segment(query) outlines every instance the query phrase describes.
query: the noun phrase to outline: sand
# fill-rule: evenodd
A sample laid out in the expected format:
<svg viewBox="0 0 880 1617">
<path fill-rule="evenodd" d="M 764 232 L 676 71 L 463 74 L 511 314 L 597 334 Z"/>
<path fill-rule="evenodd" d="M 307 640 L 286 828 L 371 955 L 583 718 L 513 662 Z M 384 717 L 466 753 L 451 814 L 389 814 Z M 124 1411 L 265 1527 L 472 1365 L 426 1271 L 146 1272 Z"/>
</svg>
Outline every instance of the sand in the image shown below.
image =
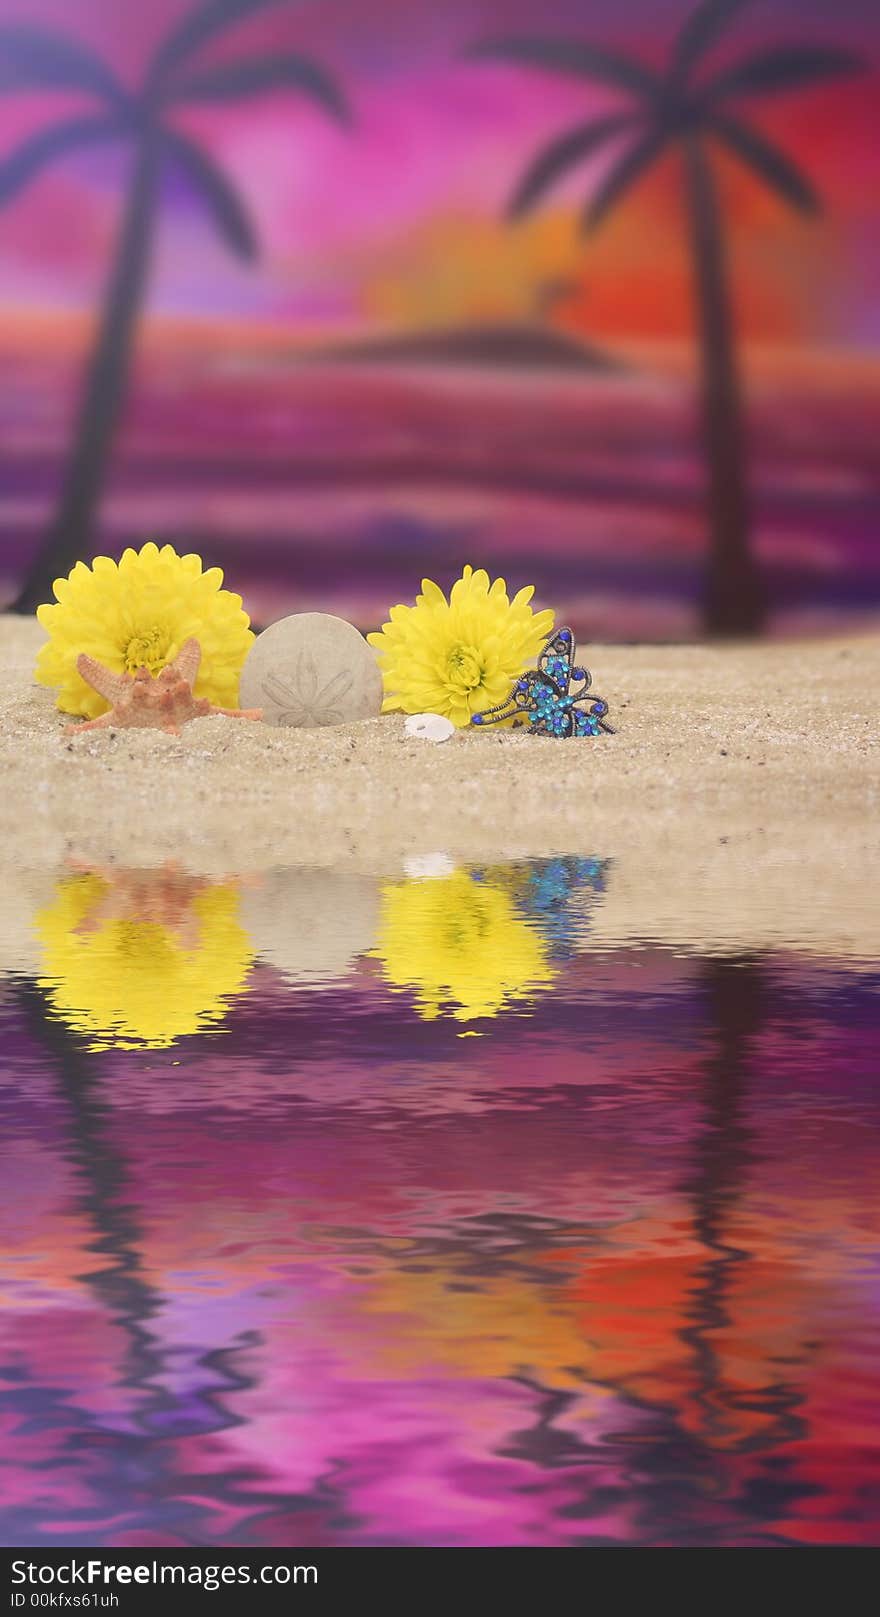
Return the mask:
<svg viewBox="0 0 880 1617">
<path fill-rule="evenodd" d="M 798 945 L 859 960 L 880 956 L 880 833 L 878 829 L 880 637 L 764 646 L 592 647 L 589 658 L 596 687 L 610 704 L 616 736 L 569 743 L 498 731 L 463 733 L 441 746 L 408 739 L 397 715 L 324 730 L 281 730 L 219 718 L 194 722 L 177 738 L 131 730 L 66 737 L 51 695 L 31 682 L 42 631 L 32 620 L 0 618 L 2 827 L 1 877 L 55 870 L 67 860 L 142 866 L 172 859 L 202 874 L 246 873 L 293 865 L 376 873 L 423 868 L 425 860 L 493 861 L 560 851 L 614 859 L 614 875 L 592 930 L 596 947 L 615 948 L 638 938 L 678 948 L 744 949 Z"/>
</svg>

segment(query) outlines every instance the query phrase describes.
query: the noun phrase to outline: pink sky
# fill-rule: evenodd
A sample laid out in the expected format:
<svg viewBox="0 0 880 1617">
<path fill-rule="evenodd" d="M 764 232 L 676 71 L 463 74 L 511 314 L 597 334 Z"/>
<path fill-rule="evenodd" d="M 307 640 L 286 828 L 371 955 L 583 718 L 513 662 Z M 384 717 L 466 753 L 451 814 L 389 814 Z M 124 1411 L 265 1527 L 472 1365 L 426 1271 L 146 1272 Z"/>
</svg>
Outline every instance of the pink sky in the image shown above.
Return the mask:
<svg viewBox="0 0 880 1617">
<path fill-rule="evenodd" d="M 283 93 L 175 116 L 179 127 L 199 136 L 247 201 L 263 247 L 258 266 L 242 266 L 218 243 L 195 198 L 169 174 L 154 272 L 151 308 L 175 314 L 282 318 L 305 326 L 396 319 L 418 324 L 425 318 L 426 286 L 436 278 L 439 300 L 459 276 L 463 318 L 484 302 L 500 314 L 517 312 L 521 285 L 544 274 L 582 275 L 590 296 L 575 308 L 574 322 L 641 336 L 680 335 L 686 298 L 686 263 L 676 211 L 676 177 L 671 162 L 633 195 L 628 208 L 589 252 L 570 245 L 572 204 L 589 190 L 590 174 L 564 190 L 529 232 L 514 233 L 500 223 L 500 210 L 529 152 L 568 122 L 606 103 L 607 96 L 569 80 L 461 62 L 463 45 L 488 31 L 573 33 L 608 41 L 614 24 L 598 15 L 588 28 L 575 1 L 455 0 L 439 9 L 417 0 L 310 0 L 277 5 L 229 35 L 215 58 L 282 49 L 307 49 L 345 85 L 357 126 L 348 134 L 303 100 Z M 876 76 L 755 107 L 755 120 L 800 158 L 830 201 L 822 223 L 805 225 L 732 173 L 722 176 L 736 240 L 738 284 L 747 328 L 758 337 L 866 347 L 880 339 L 872 287 L 880 277 L 880 231 L 875 204 L 878 161 L 870 127 L 879 84 Z M 47 171 L 0 216 L 0 303 L 20 309 L 88 309 L 93 305 L 109 261 L 130 159 L 124 148 L 87 149 Z M 190 8 L 181 0 L 165 0 L 121 11 L 106 0 L 0 0 L 0 26 L 25 17 L 92 44 L 132 83 L 168 26 Z M 761 40 L 829 38 L 827 6 L 815 0 L 755 0 L 730 36 L 727 54 Z M 627 35 L 613 42 L 657 59 L 686 9 L 678 0 L 628 0 Z M 69 98 L 6 95 L 0 102 L 0 148 L 8 152 L 25 133 L 72 108 Z M 876 52 L 880 15 L 859 0 L 841 0 L 834 17 L 833 39 Z"/>
</svg>

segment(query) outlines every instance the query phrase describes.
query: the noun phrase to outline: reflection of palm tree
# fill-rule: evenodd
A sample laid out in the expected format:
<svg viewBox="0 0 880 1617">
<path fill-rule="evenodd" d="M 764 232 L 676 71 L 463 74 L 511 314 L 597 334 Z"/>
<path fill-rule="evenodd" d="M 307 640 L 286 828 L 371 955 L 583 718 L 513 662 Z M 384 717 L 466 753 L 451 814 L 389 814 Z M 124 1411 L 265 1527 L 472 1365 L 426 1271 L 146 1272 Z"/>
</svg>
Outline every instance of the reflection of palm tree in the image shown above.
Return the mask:
<svg viewBox="0 0 880 1617">
<path fill-rule="evenodd" d="M 58 1019 L 50 1015 L 43 992 L 35 983 L 22 979 L 17 990 L 18 1005 L 26 1031 L 35 1040 L 47 1069 L 55 1075 L 69 1110 L 72 1157 L 81 1182 L 81 1204 L 95 1231 L 91 1249 L 99 1258 L 100 1267 L 79 1278 L 87 1280 L 98 1299 L 124 1331 L 129 1349 L 121 1380 L 137 1391 L 143 1411 L 160 1403 L 163 1396 L 157 1379 L 165 1367 L 152 1325 L 162 1306 L 162 1299 L 147 1278 L 140 1250 L 141 1235 L 131 1202 L 125 1165 L 110 1143 L 96 1085 L 94 1061 Z"/>
<path fill-rule="evenodd" d="M 693 1348 L 698 1378 L 698 1396 L 711 1430 L 720 1418 L 717 1402 L 721 1391 L 721 1372 L 715 1346 L 716 1336 L 730 1323 L 728 1296 L 736 1272 L 752 1255 L 730 1242 L 727 1229 L 743 1192 L 751 1155 L 746 1115 L 753 1048 L 767 1018 L 767 993 L 764 964 L 759 957 L 735 956 L 707 960 L 702 972 L 710 1024 L 709 1054 L 705 1074 L 705 1121 L 697 1142 L 697 1161 L 687 1187 L 692 1198 L 695 1234 L 707 1254 L 691 1303 L 691 1323 L 683 1335 Z"/>
<path fill-rule="evenodd" d="M 162 1439 L 201 1437 L 241 1424 L 241 1416 L 226 1407 L 225 1398 L 255 1385 L 242 1360 L 244 1353 L 260 1344 L 259 1332 L 243 1327 L 230 1344 L 199 1353 L 196 1375 L 177 1393 L 165 1385 L 174 1367 L 173 1351 L 164 1343 L 158 1324 L 169 1300 L 151 1282 L 142 1249 L 143 1238 L 125 1158 L 114 1139 L 108 1111 L 101 1098 L 97 1060 L 50 1010 L 43 990 L 34 980 L 22 978 L 14 992 L 23 1027 L 35 1042 L 46 1071 L 54 1076 L 68 1109 L 68 1149 L 80 1186 L 79 1202 L 94 1231 L 89 1247 L 100 1265 L 80 1277 L 123 1334 L 126 1349 L 117 1384 L 133 1394 L 129 1408 L 134 1435 L 111 1425 L 100 1428 L 100 1444 L 94 1444 L 95 1423 L 91 1416 L 66 1403 L 61 1406 L 62 1435 L 77 1455 L 87 1455 L 85 1474 L 93 1503 L 80 1502 L 77 1522 L 105 1530 L 108 1511 L 133 1532 L 163 1530 L 168 1522 L 200 1543 L 212 1524 L 211 1502 L 193 1498 L 190 1473 L 180 1474 L 178 1448 Z M 255 1486 L 253 1476 L 231 1473 L 221 1478 L 217 1492 L 225 1508 L 258 1520 L 263 1511 L 301 1510 L 306 1496 Z M 46 1542 L 55 1542 L 44 1508 L 22 1502 L 15 1517 L 21 1537 L 38 1531 Z M 339 1514 L 342 1502 L 335 1487 L 325 1488 L 327 1514 Z M 55 1388 L 47 1391 L 46 1428 L 53 1422 Z M 17 1392 L 39 1395 L 42 1389 L 26 1387 L 5 1397 L 15 1413 Z M 33 1402 L 28 1403 L 27 1416 L 34 1421 Z"/>
<path fill-rule="evenodd" d="M 758 1387 L 732 1383 L 722 1355 L 737 1322 L 733 1313 L 737 1275 L 747 1275 L 756 1255 L 734 1240 L 736 1211 L 746 1194 L 748 1172 L 754 1158 L 748 1114 L 757 1045 L 769 1022 L 771 1006 L 766 962 L 759 956 L 736 956 L 705 961 L 702 971 L 709 1025 L 709 1050 L 704 1079 L 705 1122 L 696 1142 L 696 1162 L 686 1187 L 692 1200 L 695 1235 L 706 1252 L 691 1298 L 689 1323 L 681 1335 L 693 1350 L 697 1392 L 709 1440 L 734 1438 L 740 1447 L 752 1446 L 760 1429 L 762 1446 L 790 1442 L 802 1435 L 801 1396 L 772 1358 L 767 1361 L 767 1381 Z M 777 1501 L 786 1493 L 788 1481 L 780 1474 L 774 1489 Z"/>
<path fill-rule="evenodd" d="M 278 0 L 204 0 L 164 38 L 138 90 L 127 90 L 99 57 L 73 40 L 24 24 L 0 27 L 0 89 L 73 91 L 87 94 L 97 102 L 97 110 L 63 119 L 30 137 L 0 164 L 0 205 L 10 201 L 47 163 L 83 145 L 126 139 L 135 149 L 133 177 L 102 322 L 88 373 L 79 426 L 53 526 L 15 606 L 30 611 L 50 592 L 52 580 L 88 551 L 93 517 L 101 491 L 110 443 L 124 391 L 132 336 L 145 284 L 163 165 L 172 163 L 195 190 L 225 244 L 242 259 L 254 258 L 257 240 L 241 200 L 206 152 L 166 120 L 176 106 L 226 101 L 286 86 L 303 92 L 337 118 L 345 119 L 346 107 L 335 82 L 307 56 L 285 52 L 252 57 L 208 68 L 191 67 L 192 56 L 228 27 Z"/>
<path fill-rule="evenodd" d="M 80 1204 L 94 1231 L 90 1247 L 100 1266 L 77 1278 L 85 1282 L 124 1334 L 127 1348 L 118 1383 L 136 1395 L 131 1418 L 145 1433 L 215 1432 L 238 1422 L 223 1404 L 223 1394 L 252 1384 L 236 1364 L 239 1347 L 253 1344 L 254 1332 L 242 1332 L 235 1346 L 208 1351 L 198 1359 L 202 1377 L 178 1397 L 162 1385 L 172 1366 L 155 1324 L 168 1302 L 149 1279 L 142 1251 L 143 1236 L 133 1201 L 127 1162 L 113 1142 L 106 1109 L 102 1103 L 95 1059 L 50 1010 L 41 987 L 23 978 L 15 993 L 24 1028 L 35 1041 L 47 1070 L 54 1075 L 68 1108 L 70 1153 L 81 1187 Z M 155 1446 L 148 1455 L 158 1471 L 155 1493 L 167 1492 L 170 1480 L 162 1475 L 165 1458 Z"/>
<path fill-rule="evenodd" d="M 475 47 L 475 54 L 594 80 L 625 92 L 635 102 L 630 108 L 581 123 L 563 133 L 540 152 L 522 177 L 508 209 L 514 218 L 526 213 L 564 175 L 614 141 L 624 146 L 583 211 L 585 229 L 597 227 L 640 177 L 674 145 L 680 149 L 684 162 L 701 342 L 704 432 L 708 460 L 711 542 L 705 609 L 706 627 L 716 634 L 756 632 L 763 620 L 762 590 L 749 545 L 740 401 L 718 200 L 708 156 L 708 144 L 714 140 L 789 204 L 804 212 L 816 212 L 819 198 L 792 161 L 739 115 L 738 103 L 755 95 L 780 93 L 859 68 L 860 59 L 841 49 L 799 45 L 762 49 L 708 77 L 699 73 L 705 54 L 747 0 L 702 0 L 679 31 L 666 72 L 659 74 L 626 55 L 566 39 L 490 39 Z"/>
</svg>

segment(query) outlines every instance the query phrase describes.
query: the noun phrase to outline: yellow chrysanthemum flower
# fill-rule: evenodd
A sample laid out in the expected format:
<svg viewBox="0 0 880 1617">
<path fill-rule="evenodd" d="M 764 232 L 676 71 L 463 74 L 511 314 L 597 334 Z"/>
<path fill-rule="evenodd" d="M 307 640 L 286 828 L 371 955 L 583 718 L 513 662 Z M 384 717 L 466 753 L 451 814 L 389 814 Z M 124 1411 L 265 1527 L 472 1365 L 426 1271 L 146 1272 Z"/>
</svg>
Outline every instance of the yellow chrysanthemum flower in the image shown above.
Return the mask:
<svg viewBox="0 0 880 1617">
<path fill-rule="evenodd" d="M 498 887 L 475 881 L 463 870 L 445 877 L 385 884 L 381 892 L 379 939 L 373 956 L 381 962 L 383 979 L 394 989 L 414 990 L 419 1015 L 430 1021 L 445 1013 L 460 1021 L 497 1016 L 514 1001 L 529 998 L 535 990 L 547 988 L 556 977 L 541 936 L 518 916 L 507 894 Z"/>
<path fill-rule="evenodd" d="M 231 885 L 208 885 L 195 892 L 185 907 L 185 925 L 175 926 L 156 918 L 141 918 L 136 910 L 113 912 L 111 882 L 101 873 L 91 872 L 60 879 L 54 903 L 37 913 L 34 927 L 42 946 L 42 971 L 39 981 L 55 1013 L 76 1032 L 89 1038 L 90 1049 L 166 1048 L 180 1038 L 220 1022 L 231 999 L 245 991 L 255 952 L 238 918 L 239 892 Z"/>
<path fill-rule="evenodd" d="M 469 724 L 471 715 L 501 703 L 510 693 L 514 680 L 536 657 L 554 625 L 552 610 L 533 611 L 529 604 L 535 589 L 523 588 L 509 601 L 503 578 L 490 583 L 487 572 L 466 566 L 447 599 L 436 583 L 425 579 L 414 606 L 396 605 L 381 631 L 366 636 L 379 654 L 386 694 L 383 711 L 401 710 L 407 713 L 434 712 L 446 716 L 459 728 Z"/>
<path fill-rule="evenodd" d="M 194 693 L 220 706 L 237 706 L 240 671 L 254 637 L 239 596 L 221 588 L 224 573 L 217 567 L 203 572 L 201 558 L 193 553 L 180 557 L 170 545 L 147 544 L 138 552 L 127 548 L 118 564 L 108 557 L 97 556 L 90 567 L 79 561 L 67 578 L 54 581 L 56 603 L 39 606 L 36 616 L 50 637 L 39 652 L 35 673 L 38 683 L 57 690 L 57 708 L 68 713 L 92 719 L 107 710 L 108 703 L 80 677 L 75 663 L 83 651 L 114 672 L 134 673 L 143 665 L 155 676 L 175 659 L 183 643 L 192 636 L 198 640 L 202 655 Z"/>
</svg>

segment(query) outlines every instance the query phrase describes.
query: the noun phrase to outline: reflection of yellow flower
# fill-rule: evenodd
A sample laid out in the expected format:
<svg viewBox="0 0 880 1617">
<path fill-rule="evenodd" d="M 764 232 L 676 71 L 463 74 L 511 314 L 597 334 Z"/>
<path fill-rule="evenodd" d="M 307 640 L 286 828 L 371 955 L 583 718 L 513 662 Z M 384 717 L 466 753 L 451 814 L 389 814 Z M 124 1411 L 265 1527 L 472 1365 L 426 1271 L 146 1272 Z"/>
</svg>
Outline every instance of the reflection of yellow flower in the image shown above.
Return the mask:
<svg viewBox="0 0 880 1617">
<path fill-rule="evenodd" d="M 53 904 L 36 915 L 36 929 L 43 945 L 43 963 L 40 981 L 56 1014 L 78 1033 L 90 1036 L 90 1048 L 160 1048 L 223 1019 L 229 999 L 243 992 L 254 955 L 247 935 L 238 920 L 238 894 L 234 886 L 195 884 L 181 924 L 170 924 L 146 905 L 139 916 L 137 906 L 112 904 L 112 882 L 97 872 L 62 878 Z"/>
<path fill-rule="evenodd" d="M 414 607 L 395 605 L 381 632 L 367 636 L 380 655 L 386 694 L 383 711 L 402 710 L 407 713 L 434 712 L 447 716 L 459 727 L 468 725 L 471 714 L 501 703 L 509 695 L 514 680 L 536 656 L 553 627 L 553 614 L 549 609 L 535 613 L 529 605 L 534 587 L 523 588 L 510 602 L 503 578 L 490 584 L 487 572 L 466 566 L 461 578 L 453 586 L 448 603 L 438 585 L 425 579 Z"/>
<path fill-rule="evenodd" d="M 419 1014 L 430 1021 L 445 1012 L 461 1021 L 498 1015 L 509 1003 L 551 983 L 555 976 L 540 936 L 516 914 L 507 895 L 497 887 L 474 881 L 463 870 L 444 878 L 422 881 L 415 880 L 386 885 L 382 890 L 379 937 L 375 955 L 382 963 L 383 977 L 393 988 L 414 990 Z"/>
<path fill-rule="evenodd" d="M 172 547 L 148 543 L 138 552 L 128 548 L 118 563 L 106 557 L 95 557 L 91 568 L 79 561 L 66 579 L 55 580 L 56 604 L 41 605 L 36 615 L 50 637 L 39 653 L 35 672 L 37 682 L 58 690 L 57 707 L 62 711 L 93 719 L 108 709 L 108 703 L 81 678 L 75 665 L 79 654 L 85 652 L 116 673 L 135 673 L 142 665 L 155 675 L 174 660 L 187 638 L 197 638 L 202 654 L 195 694 L 221 706 L 237 706 L 240 670 L 254 637 L 239 596 L 222 589 L 223 572 L 217 567 L 204 572 L 198 555 L 178 556 Z"/>
</svg>

